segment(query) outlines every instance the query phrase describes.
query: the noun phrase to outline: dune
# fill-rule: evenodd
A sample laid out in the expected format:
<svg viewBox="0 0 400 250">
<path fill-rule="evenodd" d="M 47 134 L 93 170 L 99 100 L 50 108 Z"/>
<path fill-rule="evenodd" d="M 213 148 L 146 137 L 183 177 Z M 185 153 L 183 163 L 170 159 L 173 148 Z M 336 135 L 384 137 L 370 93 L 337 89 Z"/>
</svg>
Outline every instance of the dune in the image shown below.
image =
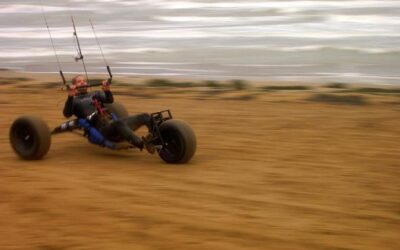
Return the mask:
<svg viewBox="0 0 400 250">
<path fill-rule="evenodd" d="M 62 110 L 66 95 L 54 82 L 58 81 L 57 75 L 24 75 L 8 72 L 0 72 L 1 78 L 27 77 L 12 84 L 0 84 L 0 180 L 0 249 L 97 249 L 347 249 L 399 249 L 400 217 L 400 160 L 400 143 L 399 96 L 396 92 L 384 94 L 358 93 L 343 93 L 323 85 L 313 85 L 306 88 L 262 90 L 259 83 L 242 89 L 233 89 L 226 85 L 222 91 L 210 86 L 191 86 L 183 89 L 176 86 L 147 86 L 145 78 L 119 78 L 113 87 L 116 100 L 122 102 L 131 113 L 148 112 L 171 109 L 175 118 L 186 120 L 195 130 L 198 140 L 198 150 L 190 163 L 185 165 L 167 165 L 157 156 L 135 150 L 114 152 L 91 145 L 85 139 L 72 134 L 53 136 L 51 150 L 43 160 L 30 162 L 21 160 L 13 153 L 8 141 L 8 130 L 13 120 L 20 115 L 27 114 L 41 116 L 52 128 L 64 121 Z M 347 105 L 348 97 L 341 99 L 336 97 L 356 95 L 369 105 Z M 280 85 L 271 81 L 270 86 Z"/>
</svg>

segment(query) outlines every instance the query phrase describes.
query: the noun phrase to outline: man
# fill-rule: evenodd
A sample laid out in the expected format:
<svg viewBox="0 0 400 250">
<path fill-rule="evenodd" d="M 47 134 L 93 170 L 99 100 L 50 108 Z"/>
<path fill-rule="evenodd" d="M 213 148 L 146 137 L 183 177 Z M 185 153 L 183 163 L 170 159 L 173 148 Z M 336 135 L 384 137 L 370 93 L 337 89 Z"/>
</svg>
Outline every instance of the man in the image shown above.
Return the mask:
<svg viewBox="0 0 400 250">
<path fill-rule="evenodd" d="M 145 145 L 144 141 L 149 140 L 150 134 L 143 138 L 138 137 L 133 131 L 145 124 L 151 133 L 152 120 L 149 114 L 145 113 L 121 119 L 114 120 L 107 114 L 94 114 L 97 110 L 96 104 L 103 106 L 104 103 L 113 103 L 114 99 L 111 91 L 109 82 L 105 80 L 102 83 L 102 88 L 103 92 L 99 91 L 89 93 L 87 90 L 87 82 L 84 76 L 78 75 L 72 79 L 72 84 L 68 89 L 68 98 L 65 104 L 63 113 L 66 118 L 70 117 L 73 115 L 81 119 L 89 119 L 90 125 L 97 129 L 105 138 L 121 138 L 127 141 L 141 150 L 146 146 L 146 148 L 150 153 L 154 153 L 154 149 L 149 145 Z"/>
</svg>

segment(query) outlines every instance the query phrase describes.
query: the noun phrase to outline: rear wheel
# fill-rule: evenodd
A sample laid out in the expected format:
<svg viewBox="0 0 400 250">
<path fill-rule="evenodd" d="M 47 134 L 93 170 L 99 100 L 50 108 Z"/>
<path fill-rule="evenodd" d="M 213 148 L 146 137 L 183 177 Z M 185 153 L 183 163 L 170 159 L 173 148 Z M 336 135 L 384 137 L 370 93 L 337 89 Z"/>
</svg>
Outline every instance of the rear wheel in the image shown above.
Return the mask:
<svg viewBox="0 0 400 250">
<path fill-rule="evenodd" d="M 110 113 L 114 113 L 117 117 L 119 119 L 127 118 L 129 114 L 125 107 L 120 103 L 116 102 L 115 102 L 108 104 L 104 104 L 104 105 Z"/>
<path fill-rule="evenodd" d="M 37 160 L 42 158 L 46 155 L 49 150 L 51 143 L 51 136 L 50 131 L 46 123 L 41 119 L 36 117 L 30 116 L 23 116 L 14 121 L 11 127 L 9 134 L 10 142 L 13 149 L 20 158 L 27 160 Z"/>
<path fill-rule="evenodd" d="M 184 121 L 180 120 L 170 119 L 161 124 L 160 128 L 160 132 L 163 139 L 166 145 L 158 152 L 160 157 L 167 163 L 173 163 L 180 164 L 187 163 L 194 156 L 196 149 L 197 145 L 196 138 L 195 134 L 191 127 Z"/>
</svg>

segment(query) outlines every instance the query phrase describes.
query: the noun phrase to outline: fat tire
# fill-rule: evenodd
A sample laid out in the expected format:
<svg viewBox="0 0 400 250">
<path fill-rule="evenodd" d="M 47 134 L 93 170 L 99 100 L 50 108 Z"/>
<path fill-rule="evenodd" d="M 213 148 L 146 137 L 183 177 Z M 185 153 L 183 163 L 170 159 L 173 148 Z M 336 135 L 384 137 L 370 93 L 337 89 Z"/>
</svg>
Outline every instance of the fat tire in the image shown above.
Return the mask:
<svg viewBox="0 0 400 250">
<path fill-rule="evenodd" d="M 11 145 L 15 153 L 21 158 L 25 160 L 37 160 L 41 159 L 48 153 L 51 143 L 51 134 L 49 128 L 45 122 L 41 119 L 37 117 L 31 116 L 23 116 L 16 119 L 13 123 L 10 129 L 9 133 L 9 137 Z"/>
<path fill-rule="evenodd" d="M 189 124 L 181 120 L 173 119 L 168 120 L 161 124 L 160 128 L 160 132 L 163 139 L 169 146 L 162 148 L 158 153 L 161 159 L 168 163 L 177 164 L 182 164 L 186 163 L 191 160 L 195 153 L 197 145 L 197 142 L 195 134 Z"/>
<path fill-rule="evenodd" d="M 104 105 L 107 109 L 110 112 L 116 114 L 118 119 L 120 119 L 127 118 L 129 115 L 128 111 L 126 109 L 121 103 L 117 102 L 115 102 L 108 104 L 104 104 Z"/>
</svg>

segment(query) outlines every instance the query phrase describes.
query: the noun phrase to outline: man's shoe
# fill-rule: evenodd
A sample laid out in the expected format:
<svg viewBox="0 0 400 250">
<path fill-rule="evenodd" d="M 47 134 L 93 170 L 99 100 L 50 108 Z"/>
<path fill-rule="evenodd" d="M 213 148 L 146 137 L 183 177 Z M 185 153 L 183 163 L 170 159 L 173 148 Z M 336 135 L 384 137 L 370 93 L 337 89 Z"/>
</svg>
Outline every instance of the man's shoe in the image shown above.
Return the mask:
<svg viewBox="0 0 400 250">
<path fill-rule="evenodd" d="M 154 154 L 156 150 L 154 143 L 152 142 L 153 138 L 153 137 L 151 133 L 146 134 L 148 135 L 142 137 L 142 140 L 144 144 L 144 146 L 146 149 L 150 154 Z"/>
</svg>

